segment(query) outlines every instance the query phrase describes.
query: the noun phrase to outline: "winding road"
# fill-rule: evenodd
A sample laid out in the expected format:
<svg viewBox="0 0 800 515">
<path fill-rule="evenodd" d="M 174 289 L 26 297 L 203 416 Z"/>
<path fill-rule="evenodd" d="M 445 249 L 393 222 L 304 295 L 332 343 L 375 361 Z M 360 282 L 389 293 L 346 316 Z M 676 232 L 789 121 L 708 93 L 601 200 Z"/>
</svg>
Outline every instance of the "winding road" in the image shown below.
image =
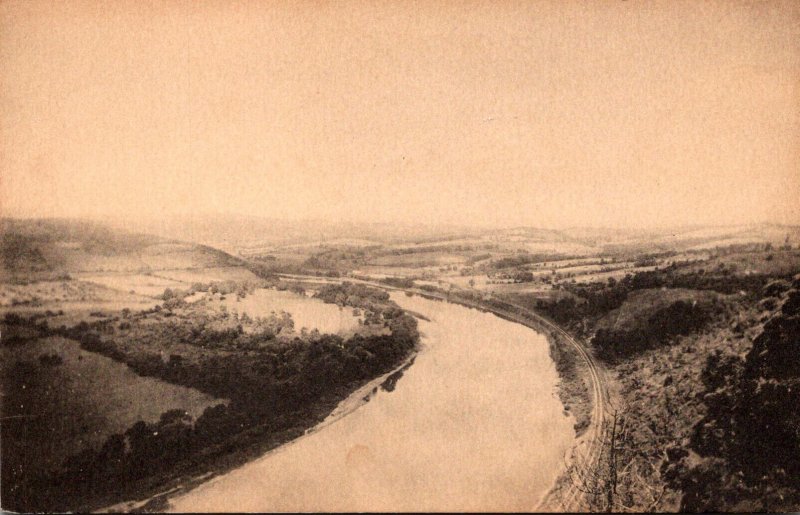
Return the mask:
<svg viewBox="0 0 800 515">
<path fill-rule="evenodd" d="M 591 383 L 592 401 L 592 414 L 589 429 L 578 441 L 573 449 L 571 480 L 566 492 L 557 494 L 552 490 L 541 501 L 536 510 L 551 510 L 557 505 L 564 511 L 578 511 L 586 499 L 584 490 L 579 483 L 594 473 L 601 457 L 603 445 L 603 434 L 610 402 L 604 371 L 582 344 L 556 324 L 544 317 L 520 305 L 503 300 L 492 298 L 493 303 L 508 306 L 507 310 L 494 305 L 452 297 L 445 293 L 434 292 L 415 288 L 402 288 L 365 280 L 349 278 L 326 278 L 308 275 L 286 274 L 277 274 L 288 279 L 333 283 L 350 282 L 388 290 L 408 292 L 426 297 L 454 303 L 492 313 L 500 317 L 537 330 L 544 327 L 556 333 L 574 349 L 587 366 Z"/>
</svg>

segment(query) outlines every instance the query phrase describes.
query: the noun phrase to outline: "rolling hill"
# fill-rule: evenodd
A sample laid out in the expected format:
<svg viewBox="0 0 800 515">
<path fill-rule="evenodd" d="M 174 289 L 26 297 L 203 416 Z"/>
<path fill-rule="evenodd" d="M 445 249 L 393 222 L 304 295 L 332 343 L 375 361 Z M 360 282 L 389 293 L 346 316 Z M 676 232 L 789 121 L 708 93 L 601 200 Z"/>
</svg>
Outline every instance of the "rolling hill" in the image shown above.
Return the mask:
<svg viewBox="0 0 800 515">
<path fill-rule="evenodd" d="M 24 280 L 38 280 L 64 277 L 68 274 L 88 272 L 135 272 L 184 269 L 198 269 L 216 267 L 239 267 L 244 265 L 243 261 L 224 252 L 207 246 L 170 240 L 156 236 L 137 234 L 111 228 L 95 222 L 64 219 L 6 219 L 0 220 L 0 255 L 2 262 L 0 281 L 9 282 Z"/>
</svg>

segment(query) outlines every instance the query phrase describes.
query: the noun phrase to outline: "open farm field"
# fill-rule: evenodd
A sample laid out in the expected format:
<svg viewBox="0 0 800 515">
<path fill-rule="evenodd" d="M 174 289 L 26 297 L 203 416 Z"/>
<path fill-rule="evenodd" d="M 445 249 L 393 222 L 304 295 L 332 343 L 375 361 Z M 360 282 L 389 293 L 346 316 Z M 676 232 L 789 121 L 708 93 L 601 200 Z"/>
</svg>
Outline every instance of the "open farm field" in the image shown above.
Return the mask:
<svg viewBox="0 0 800 515">
<path fill-rule="evenodd" d="M 13 312 L 28 316 L 35 313 L 47 314 L 49 323 L 54 326 L 66 325 L 70 326 L 78 323 L 82 320 L 91 320 L 97 316 L 120 312 L 124 309 L 135 311 L 153 308 L 159 301 L 154 297 L 117 290 L 91 282 L 75 280 L 68 281 L 48 281 L 19 284 L 0 283 L 0 316 Z"/>
<path fill-rule="evenodd" d="M 627 268 L 625 267 L 606 272 L 592 272 L 581 274 L 577 274 L 569 278 L 575 280 L 575 282 L 582 283 L 599 282 L 606 281 L 610 278 L 617 280 L 628 274 L 632 274 L 656 270 L 658 266 L 649 266 L 645 267 L 633 267 Z"/>
<path fill-rule="evenodd" d="M 3 395 L 2 440 L 4 479 L 35 475 L 62 467 L 65 459 L 87 449 L 99 448 L 111 434 L 121 434 L 137 421 L 156 422 L 165 411 L 178 409 L 198 418 L 205 408 L 224 401 L 192 389 L 167 383 L 158 379 L 139 376 L 129 368 L 109 358 L 81 349 L 78 342 L 60 337 L 44 337 L 0 347 L 0 369 Z"/>
<path fill-rule="evenodd" d="M 325 249 L 343 247 L 367 247 L 380 245 L 380 242 L 366 239 L 348 238 L 334 238 L 324 240 L 324 242 L 319 242 L 299 243 L 279 246 L 273 248 L 279 251 L 283 250 L 294 251 L 303 251 Z"/>
<path fill-rule="evenodd" d="M 61 281 L 44 281 L 25 284 L 18 284 L 0 283 L 0 307 L 28 306 L 33 307 L 58 304 L 59 303 L 117 301 L 128 298 L 128 293 L 90 282 L 75 280 Z"/>
<path fill-rule="evenodd" d="M 173 288 L 181 286 L 182 282 L 148 274 L 92 273 L 94 274 L 77 274 L 76 276 L 83 281 L 95 283 L 120 292 L 125 292 L 152 297 L 157 297 L 161 295 L 166 288 Z"/>
<path fill-rule="evenodd" d="M 487 284 L 484 289 L 487 291 L 498 294 L 529 293 L 547 296 L 553 291 L 553 287 L 549 284 L 543 283 L 499 283 L 497 284 Z"/>
<path fill-rule="evenodd" d="M 486 284 L 484 288 L 488 291 L 496 293 L 528 293 L 545 292 L 553 290 L 551 284 L 527 282 L 525 283 L 508 283 Z"/>
<path fill-rule="evenodd" d="M 368 264 L 372 266 L 403 267 L 413 268 L 462 264 L 467 261 L 467 257 L 461 254 L 457 254 L 444 252 L 421 252 L 419 253 L 414 253 L 395 255 L 385 255 L 370 260 Z"/>
<path fill-rule="evenodd" d="M 186 284 L 228 281 L 243 281 L 258 280 L 257 276 L 250 271 L 243 267 L 208 267 L 210 268 L 193 269 L 160 270 L 154 273 L 154 276 Z"/>
<path fill-rule="evenodd" d="M 695 273 L 701 270 L 705 273 L 714 273 L 726 269 L 728 274 L 743 275 L 760 274 L 773 275 L 777 276 L 791 274 L 797 269 L 797 264 L 800 259 L 800 250 L 784 250 L 777 249 L 754 252 L 750 251 L 735 251 L 719 254 L 706 260 L 694 262 L 681 269 L 686 273 Z"/>
<path fill-rule="evenodd" d="M 553 268 L 565 268 L 581 266 L 602 264 L 600 259 L 596 257 L 588 257 L 586 258 L 571 258 L 559 260 L 544 261 L 528 264 L 527 269 L 534 270 L 544 268 L 550 269 Z"/>
<path fill-rule="evenodd" d="M 353 275 L 359 275 L 368 276 L 377 279 L 391 277 L 410 277 L 430 275 L 440 275 L 439 266 L 429 266 L 417 268 L 413 267 L 393 266 L 363 266 L 352 271 Z"/>
<path fill-rule="evenodd" d="M 522 241 L 523 248 L 533 253 L 547 253 L 571 255 L 591 255 L 596 253 L 599 249 L 595 247 L 588 246 L 583 244 L 570 242 L 548 242 Z"/>
<path fill-rule="evenodd" d="M 310 331 L 315 329 L 321 333 L 340 334 L 352 333 L 358 329 L 359 321 L 363 321 L 362 316 L 353 314 L 353 310 L 326 303 L 320 300 L 288 291 L 282 291 L 271 289 L 260 288 L 248 294 L 245 298 L 240 298 L 235 295 L 227 295 L 223 301 L 217 296 L 210 298 L 206 304 L 212 307 L 225 306 L 229 313 L 237 312 L 240 317 L 246 314 L 249 318 L 264 317 L 283 311 L 291 314 L 295 329 L 299 331 L 304 328 Z"/>
</svg>

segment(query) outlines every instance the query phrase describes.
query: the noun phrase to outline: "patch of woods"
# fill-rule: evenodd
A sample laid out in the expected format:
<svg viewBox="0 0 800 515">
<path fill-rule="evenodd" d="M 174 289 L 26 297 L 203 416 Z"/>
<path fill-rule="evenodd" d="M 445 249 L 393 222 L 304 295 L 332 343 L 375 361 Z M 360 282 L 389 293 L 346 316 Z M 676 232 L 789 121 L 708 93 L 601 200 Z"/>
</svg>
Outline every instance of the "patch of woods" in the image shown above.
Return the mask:
<svg viewBox="0 0 800 515">
<path fill-rule="evenodd" d="M 536 253 L 522 252 L 515 256 L 504 257 L 494 260 L 490 263 L 490 267 L 495 270 L 522 266 L 537 263 L 560 260 L 574 259 L 580 256 L 567 255 L 548 253 Z"/>
<path fill-rule="evenodd" d="M 335 270 L 348 269 L 366 264 L 370 257 L 369 248 L 360 248 L 328 249 L 324 251 L 316 253 L 307 258 L 303 263 L 303 267 L 307 269 L 328 270 Z"/>
<path fill-rule="evenodd" d="M 676 336 L 690 334 L 702 328 L 724 309 L 722 303 L 716 295 L 690 290 L 643 290 L 634 295 L 619 308 L 611 312 L 599 323 L 591 342 L 599 357 L 608 361 L 621 359 L 640 353 L 644 350 L 666 344 Z"/>
<path fill-rule="evenodd" d="M 714 292 L 724 295 L 743 295 L 746 299 L 755 300 L 761 291 L 774 277 L 767 274 L 736 274 L 723 266 L 711 270 L 687 271 L 673 264 L 666 269 L 628 274 L 619 281 L 611 278 L 607 281 L 581 284 L 562 283 L 557 286 L 562 293 L 556 300 L 531 297 L 524 294 L 510 295 L 515 300 L 543 314 L 582 337 L 591 337 L 600 357 L 611 360 L 633 354 L 670 341 L 674 336 L 689 334 L 701 328 L 721 312 L 722 306 L 707 294 Z M 642 312 L 637 320 L 622 327 L 604 324 L 603 320 L 622 308 L 630 298 L 629 306 L 644 302 L 652 308 Z M 697 298 L 679 298 L 667 303 L 663 301 L 670 298 L 670 292 L 680 290 L 700 291 L 705 294 Z M 669 292 L 662 295 L 657 293 L 648 298 L 635 298 L 635 294 L 645 290 Z"/>
<path fill-rule="evenodd" d="M 731 294 L 743 291 L 752 294 L 759 291 L 772 277 L 764 275 L 736 276 L 732 277 L 724 275 L 707 275 L 703 273 L 675 273 L 675 268 L 671 267 L 664 270 L 651 271 L 628 274 L 618 281 L 611 278 L 605 283 L 599 282 L 580 284 L 562 283 L 558 287 L 571 294 L 551 303 L 544 300 L 538 301 L 535 307 L 559 323 L 570 324 L 586 318 L 596 319 L 621 306 L 632 292 L 645 289 L 676 288 L 714 291 L 725 294 Z"/>
<path fill-rule="evenodd" d="M 530 271 L 517 269 L 508 271 L 495 273 L 488 275 L 492 279 L 509 280 L 515 283 L 525 283 L 534 281 L 534 274 Z"/>
<path fill-rule="evenodd" d="M 406 278 L 402 277 L 385 277 L 387 278 L 380 279 L 379 282 L 395 287 L 399 288 L 403 288 L 407 289 L 415 287 L 415 283 L 413 279 Z"/>
<path fill-rule="evenodd" d="M 2 260 L 3 268 L 9 271 L 15 271 L 20 270 L 28 272 L 36 272 L 52 270 L 52 266 L 47 262 L 38 246 L 28 238 L 22 235 L 11 232 L 4 232 L 0 237 L 0 257 Z"/>
<path fill-rule="evenodd" d="M 764 290 L 764 300 L 774 307 L 764 322 L 761 332 L 753 340 L 752 348 L 743 356 L 724 352 L 715 352 L 709 356 L 702 377 L 704 389 L 702 398 L 707 410 L 706 415 L 695 427 L 690 449 L 675 450 L 675 458 L 665 472 L 667 478 L 684 493 L 681 509 L 687 511 L 794 511 L 800 504 L 800 370 L 800 275 L 791 281 L 773 281 Z"/>
<path fill-rule="evenodd" d="M 440 243 L 405 247 L 385 247 L 381 245 L 357 246 L 344 246 L 333 248 L 327 248 L 313 254 L 300 263 L 261 263 L 269 270 L 287 273 L 310 274 L 325 276 L 338 277 L 343 273 L 373 263 L 382 258 L 395 257 L 410 257 L 418 255 L 420 259 L 413 259 L 413 267 L 437 266 L 441 261 L 431 254 L 437 253 L 458 254 L 473 257 L 476 252 L 495 249 L 497 244 L 478 244 Z M 472 262 L 491 257 L 487 252 L 473 259 Z M 407 260 L 390 260 L 399 264 Z"/>
<path fill-rule="evenodd" d="M 81 347 L 126 364 L 137 373 L 198 390 L 229 401 L 208 408 L 195 420 L 181 409 L 167 411 L 157 423 L 138 422 L 122 434 L 111 435 L 100 449 L 88 449 L 66 460 L 62 468 L 42 476 L 25 478 L 15 485 L 4 481 L 4 508 L 19 511 L 57 511 L 92 508 L 151 492 L 179 475 L 200 473 L 245 452 L 262 452 L 298 435 L 326 416 L 336 403 L 365 381 L 391 370 L 409 355 L 419 340 L 416 320 L 397 306 L 384 291 L 357 285 L 347 284 L 326 286 L 316 295 L 325 301 L 363 310 L 370 320 L 389 329 L 388 334 L 341 336 L 313 332 L 291 338 L 281 337 L 268 320 L 260 330 L 245 333 L 240 323 L 232 328 L 218 329 L 211 321 L 190 316 L 165 318 L 164 309 L 154 309 L 67 327 L 49 328 L 45 320 L 8 315 L 4 322 L 18 337 L 3 342 L 20 345 L 30 338 L 57 334 L 80 342 Z M 43 363 L 57 365 L 51 356 L 42 356 Z M 168 293 L 165 302 L 180 298 Z"/>
<path fill-rule="evenodd" d="M 219 294 L 223 296 L 235 294 L 239 299 L 244 298 L 259 288 L 277 288 L 280 283 L 277 279 L 271 278 L 261 278 L 254 280 L 236 281 L 232 280 L 214 281 L 206 283 L 202 282 L 194 282 L 187 288 L 182 289 L 174 288 L 166 288 L 160 298 L 165 301 L 170 301 L 174 299 L 184 299 L 188 296 L 200 292 L 207 292 L 213 294 Z M 165 304 L 164 307 L 169 308 L 170 304 Z"/>
</svg>

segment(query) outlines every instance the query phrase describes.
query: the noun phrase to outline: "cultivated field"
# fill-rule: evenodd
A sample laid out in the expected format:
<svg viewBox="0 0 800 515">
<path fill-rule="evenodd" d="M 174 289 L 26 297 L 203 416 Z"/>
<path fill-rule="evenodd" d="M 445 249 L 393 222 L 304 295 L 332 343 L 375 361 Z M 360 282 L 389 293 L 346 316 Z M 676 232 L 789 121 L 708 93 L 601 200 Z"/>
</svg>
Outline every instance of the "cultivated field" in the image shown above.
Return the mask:
<svg viewBox="0 0 800 515">
<path fill-rule="evenodd" d="M 241 316 L 246 315 L 251 318 L 264 317 L 285 311 L 291 315 L 296 330 L 316 330 L 322 333 L 339 334 L 347 334 L 356 331 L 364 318 L 359 315 L 354 315 L 353 310 L 331 304 L 327 304 L 318 299 L 288 291 L 281 291 L 272 289 L 258 288 L 244 298 L 240 298 L 235 295 L 230 295 L 221 300 L 219 296 L 209 296 L 207 305 L 213 309 L 224 305 L 230 313 L 237 312 Z"/>
</svg>

